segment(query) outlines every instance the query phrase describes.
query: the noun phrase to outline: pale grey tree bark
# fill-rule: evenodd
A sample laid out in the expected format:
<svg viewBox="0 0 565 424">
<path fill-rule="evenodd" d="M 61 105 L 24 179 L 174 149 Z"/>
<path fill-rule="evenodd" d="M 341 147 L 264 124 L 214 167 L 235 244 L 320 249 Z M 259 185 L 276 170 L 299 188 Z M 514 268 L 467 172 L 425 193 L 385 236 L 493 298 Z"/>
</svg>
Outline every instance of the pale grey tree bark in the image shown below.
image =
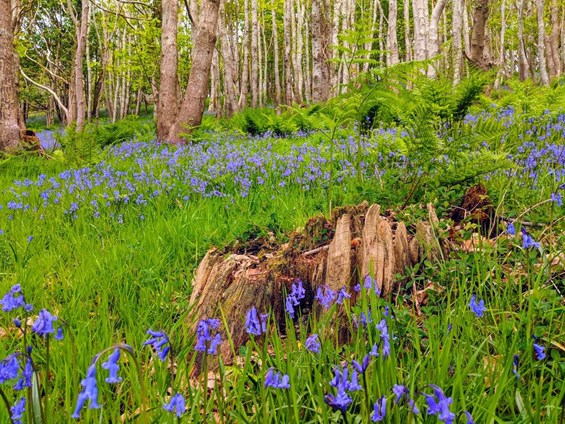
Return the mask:
<svg viewBox="0 0 565 424">
<path fill-rule="evenodd" d="M 387 36 L 387 66 L 390 66 L 399 63 L 398 39 L 397 34 L 397 0 L 390 0 L 389 3 L 388 21 Z"/>
<path fill-rule="evenodd" d="M 312 102 L 323 102 L 327 101 L 330 93 L 330 70 L 328 60 L 329 53 L 328 48 L 331 36 L 329 22 L 330 3 L 326 0 L 313 0 L 311 13 L 312 39 Z"/>
<path fill-rule="evenodd" d="M 545 31 L 544 14 L 544 0 L 536 0 L 537 23 L 538 25 L 537 53 L 539 66 L 540 78 L 542 84 L 547 86 L 549 83 L 549 77 L 547 69 L 546 55 L 545 50 L 545 43 L 546 35 Z"/>
<path fill-rule="evenodd" d="M 177 40 L 178 22 L 179 0 L 162 0 L 161 35 L 161 54 L 160 77 L 158 102 L 157 113 L 157 139 L 165 142 L 169 131 L 175 121 L 178 110 L 178 95 L 177 91 L 178 83 L 178 51 Z"/>
</svg>

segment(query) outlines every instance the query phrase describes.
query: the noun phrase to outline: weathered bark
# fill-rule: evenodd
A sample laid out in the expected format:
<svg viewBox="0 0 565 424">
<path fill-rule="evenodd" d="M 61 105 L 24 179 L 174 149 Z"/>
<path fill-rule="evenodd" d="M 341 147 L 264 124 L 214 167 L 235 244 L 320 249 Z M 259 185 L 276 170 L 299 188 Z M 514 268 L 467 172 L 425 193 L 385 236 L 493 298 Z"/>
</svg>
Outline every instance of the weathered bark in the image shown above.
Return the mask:
<svg viewBox="0 0 565 424">
<path fill-rule="evenodd" d="M 536 0 L 537 21 L 538 27 L 538 33 L 537 52 L 539 67 L 540 77 L 542 85 L 549 85 L 549 77 L 547 67 L 546 57 L 545 50 L 545 44 L 546 38 L 544 18 L 544 0 Z"/>
<path fill-rule="evenodd" d="M 204 110 L 204 103 L 207 95 L 210 76 L 210 71 L 216 40 L 219 6 L 220 0 L 204 0 L 200 12 L 200 18 L 196 29 L 196 33 L 192 66 L 190 71 L 187 89 L 175 123 L 172 127 L 167 140 L 174 142 L 181 142 L 183 132 L 189 132 L 201 123 Z"/>
<path fill-rule="evenodd" d="M 86 115 L 86 109 L 85 86 L 83 71 L 83 65 L 89 25 L 89 0 L 82 0 L 80 17 L 77 16 L 70 1 L 68 3 L 68 11 L 73 21 L 75 27 L 76 47 L 73 58 L 73 65 L 69 90 L 69 102 L 68 106 L 69 116 L 69 120 L 68 124 L 75 123 L 77 131 L 81 131 L 84 127 Z"/>
<path fill-rule="evenodd" d="M 12 20 L 11 0 L 0 0 L 0 151 L 9 151 L 18 148 L 20 129 L 18 123 L 19 108 L 16 81 L 17 74 L 14 64 L 14 57 L 15 53 Z"/>
<path fill-rule="evenodd" d="M 473 22 L 470 51 L 468 56 L 470 61 L 477 67 L 484 70 L 489 69 L 492 65 L 489 57 L 485 54 L 486 24 L 490 10 L 490 0 L 477 0 L 477 2 L 473 14 Z"/>
<path fill-rule="evenodd" d="M 191 324 L 202 318 L 218 316 L 221 310 L 229 326 L 230 335 L 236 349 L 249 339 L 244 326 L 245 314 L 254 305 L 260 313 L 271 312 L 271 322 L 284 330 L 284 293 L 290 291 L 291 285 L 297 279 L 302 280 L 307 296 L 301 303 L 308 306 L 309 310 L 320 309 L 316 306 L 312 307 L 317 289 L 325 285 L 335 292 L 343 288 L 352 294 L 352 303 L 357 299 L 352 288 L 368 274 L 375 279 L 383 297 L 390 297 L 401 288 L 394 275 L 404 273 L 406 269 L 423 260 L 436 261 L 441 258 L 440 242 L 434 233 L 437 218 L 431 206 L 429 222 L 419 222 L 415 227 L 415 235 L 409 234 L 404 223 L 395 221 L 391 216 L 381 216 L 379 206 L 364 203 L 358 206 L 336 210 L 330 222 L 322 217 L 310 219 L 302 231 L 292 235 L 289 243 L 281 247 L 252 242 L 242 244 L 232 252 L 223 252 L 212 248 L 200 263 L 195 276 L 190 302 L 191 308 Z M 225 360 L 229 362 L 232 358 L 230 343 L 225 338 L 220 350 Z M 340 322 L 335 322 L 334 330 L 339 333 L 341 326 Z"/>
<path fill-rule="evenodd" d="M 312 19 L 312 96 L 313 102 L 324 102 L 328 100 L 330 89 L 330 72 L 328 60 L 329 55 L 328 48 L 330 42 L 329 11 L 329 4 L 327 0 L 313 0 L 311 13 Z"/>
<path fill-rule="evenodd" d="M 453 67 L 453 84 L 455 85 L 459 84 L 461 77 L 463 55 L 462 51 L 462 28 L 464 8 L 463 0 L 453 0 L 452 36 L 453 54 L 452 53 Z"/>
<path fill-rule="evenodd" d="M 414 59 L 418 61 L 427 59 L 427 39 L 428 31 L 427 33 L 428 22 L 426 17 L 427 5 L 427 0 L 412 0 L 412 4 L 414 20 Z"/>
<path fill-rule="evenodd" d="M 526 54 L 526 50 L 524 36 L 524 6 L 525 0 L 519 0 L 518 5 L 518 64 L 519 80 L 524 81 L 529 75 L 529 66 Z"/>
<path fill-rule="evenodd" d="M 412 54 L 413 50 L 413 46 L 411 36 L 410 13 L 410 0 L 403 0 L 404 24 L 404 30 L 405 52 L 405 61 L 411 61 L 413 56 Z"/>
<path fill-rule="evenodd" d="M 162 0 L 161 37 L 161 58 L 160 73 L 159 94 L 157 112 L 157 139 L 161 141 L 166 141 L 169 132 L 174 124 L 178 111 L 178 98 L 177 94 L 178 80 L 178 55 L 177 44 L 178 12 L 179 4 L 178 0 Z"/>
<path fill-rule="evenodd" d="M 226 116 L 230 116 L 238 110 L 238 94 L 237 83 L 238 79 L 237 74 L 237 55 L 233 52 L 237 52 L 237 48 L 234 44 L 231 30 L 228 26 L 224 11 L 225 6 L 225 2 L 221 1 L 220 22 L 219 26 L 221 33 L 221 49 L 223 62 L 224 78 L 224 92 L 225 96 L 224 105 L 224 112 Z"/>
<path fill-rule="evenodd" d="M 390 0 L 389 5 L 388 21 L 387 36 L 387 66 L 390 66 L 399 63 L 398 41 L 397 34 L 397 0 Z"/>
<path fill-rule="evenodd" d="M 288 105 L 292 104 L 293 100 L 293 90 L 292 83 L 293 85 L 292 70 L 291 47 L 291 22 L 293 18 L 292 15 L 292 0 L 284 0 L 283 28 L 284 30 L 284 83 L 285 103 Z"/>
<path fill-rule="evenodd" d="M 429 34 L 428 49 L 427 53 L 429 59 L 433 58 L 438 55 L 440 51 L 439 28 L 439 21 L 444 10 L 447 0 L 439 0 L 436 4 L 432 12 L 429 27 Z M 436 60 L 436 63 L 428 68 L 428 75 L 433 79 L 436 75 L 436 67 L 438 62 Z"/>
<path fill-rule="evenodd" d="M 254 109 L 258 106 L 259 100 L 259 80 L 260 76 L 259 48 L 259 35 L 258 8 L 257 0 L 251 0 L 251 73 L 250 81 L 251 91 L 251 105 Z"/>
<path fill-rule="evenodd" d="M 272 0 L 272 7 L 271 11 L 272 25 L 273 51 L 273 69 L 274 77 L 275 99 L 275 105 L 278 107 L 281 103 L 281 91 L 279 63 L 279 48 L 276 11 L 275 8 L 275 0 Z"/>
<path fill-rule="evenodd" d="M 249 0 L 244 0 L 243 7 L 244 5 L 244 30 L 242 46 L 243 54 L 243 59 L 241 79 L 240 93 L 239 100 L 239 108 L 242 109 L 247 106 L 247 99 L 249 87 L 249 32 L 250 27 L 249 20 Z"/>
</svg>

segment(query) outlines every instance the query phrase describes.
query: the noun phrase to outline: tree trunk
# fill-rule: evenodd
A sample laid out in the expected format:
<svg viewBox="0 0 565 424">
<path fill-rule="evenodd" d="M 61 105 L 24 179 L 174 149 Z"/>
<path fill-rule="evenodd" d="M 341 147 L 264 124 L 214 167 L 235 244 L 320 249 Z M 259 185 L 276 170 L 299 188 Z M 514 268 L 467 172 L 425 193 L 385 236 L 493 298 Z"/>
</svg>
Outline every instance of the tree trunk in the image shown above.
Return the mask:
<svg viewBox="0 0 565 424">
<path fill-rule="evenodd" d="M 526 53 L 525 43 L 524 36 L 524 4 L 525 0 L 519 0 L 518 9 L 518 66 L 519 78 L 521 82 L 528 78 L 529 74 L 529 68 Z"/>
<path fill-rule="evenodd" d="M 429 29 L 428 56 L 429 59 L 433 58 L 438 55 L 440 51 L 439 28 L 439 21 L 444 10 L 447 0 L 438 0 L 433 10 L 430 22 Z M 437 72 L 436 68 L 439 62 L 435 61 L 428 69 L 428 77 L 435 78 Z"/>
<path fill-rule="evenodd" d="M 551 8 L 551 20 L 552 30 L 549 36 L 549 54 L 551 55 L 553 64 L 553 68 L 550 72 L 550 78 L 558 78 L 561 74 L 561 59 L 559 53 L 559 38 L 560 30 L 565 32 L 565 28 L 560 28 L 559 21 L 559 11 L 558 0 L 553 0 Z M 565 45 L 561 47 L 565 51 Z"/>
<path fill-rule="evenodd" d="M 292 82 L 293 84 L 292 71 L 291 46 L 291 40 L 292 36 L 291 31 L 292 9 L 292 0 L 284 0 L 283 28 L 284 30 L 284 83 L 285 101 L 287 105 L 291 105 L 293 101 L 293 93 Z"/>
<path fill-rule="evenodd" d="M 463 0 L 453 0 L 453 12 L 452 27 L 453 63 L 453 84 L 456 85 L 461 81 L 462 64 L 463 55 L 462 50 L 462 24 L 464 9 Z"/>
<path fill-rule="evenodd" d="M 388 21 L 387 38 L 387 66 L 391 66 L 399 63 L 398 41 L 397 34 L 397 0 L 390 0 L 389 3 Z"/>
<path fill-rule="evenodd" d="M 224 79 L 224 92 L 225 96 L 224 105 L 224 111 L 226 116 L 230 116 L 238 110 L 238 100 L 237 83 L 238 79 L 237 74 L 237 47 L 234 46 L 233 37 L 231 30 L 228 26 L 227 19 L 223 10 L 220 14 L 220 22 L 219 26 L 221 33 L 221 48 L 223 61 Z M 225 4 L 223 0 L 220 7 L 225 11 Z"/>
<path fill-rule="evenodd" d="M 161 56 L 160 75 L 159 92 L 157 112 L 157 139 L 161 141 L 165 141 L 175 121 L 178 111 L 178 96 L 177 92 L 178 82 L 178 52 L 177 45 L 178 11 L 179 5 L 178 0 L 162 0 L 161 37 Z"/>
<path fill-rule="evenodd" d="M 72 83 L 75 87 L 74 92 L 75 99 L 74 104 L 76 110 L 71 112 L 76 120 L 76 127 L 77 131 L 81 132 L 85 124 L 86 110 L 85 85 L 83 71 L 83 63 L 87 40 L 89 24 L 89 0 L 82 0 L 82 7 L 80 19 L 77 23 L 76 27 L 77 35 L 77 47 L 75 53 L 73 71 L 73 79 Z"/>
<path fill-rule="evenodd" d="M 14 57 L 15 53 L 12 20 L 12 12 L 10 0 L 0 0 L 0 151 L 11 151 L 16 149 L 19 145 L 20 131 L 18 120 L 19 109 L 18 98 L 16 83 L 17 74 L 14 64 Z"/>
<path fill-rule="evenodd" d="M 239 108 L 242 109 L 247 107 L 247 102 L 249 79 L 249 31 L 250 27 L 249 22 L 249 0 L 244 0 L 244 30 L 242 46 L 243 52 L 243 62 L 242 67 L 241 82 L 239 102 Z"/>
<path fill-rule="evenodd" d="M 489 14 L 490 0 L 478 0 L 475 7 L 473 15 L 473 24 L 471 38 L 471 44 L 469 56 L 469 60 L 478 68 L 484 70 L 489 69 L 492 65 L 489 58 L 485 54 L 486 24 Z"/>
<path fill-rule="evenodd" d="M 412 0 L 414 20 L 414 60 L 419 61 L 427 59 L 427 27 L 428 23 L 426 18 L 427 0 Z"/>
<path fill-rule="evenodd" d="M 275 106 L 278 107 L 281 103 L 281 93 L 279 55 L 278 31 L 277 28 L 278 27 L 276 13 L 275 4 L 275 0 L 272 0 L 272 7 L 271 11 L 272 25 L 273 49 L 273 67 L 274 77 L 275 99 Z"/>
<path fill-rule="evenodd" d="M 549 85 L 549 75 L 548 75 L 546 58 L 545 49 L 545 43 L 546 35 L 545 31 L 544 14 L 544 0 L 536 0 L 537 19 L 538 29 L 537 55 L 538 57 L 539 68 L 541 83 L 544 85 Z"/>
<path fill-rule="evenodd" d="M 329 14 L 330 6 L 327 0 L 312 0 L 312 7 L 311 18 L 312 26 L 312 102 L 327 102 L 330 91 L 330 72 L 328 60 L 329 53 L 328 49 L 330 33 L 329 18 Z"/>
<path fill-rule="evenodd" d="M 259 75 L 260 71 L 259 66 L 259 35 L 258 8 L 257 0 L 251 0 L 251 75 L 250 79 L 251 93 L 251 104 L 253 108 L 257 108 L 259 101 Z"/>
<path fill-rule="evenodd" d="M 188 86 L 180 109 L 175 123 L 170 131 L 168 139 L 173 142 L 181 142 L 183 132 L 189 132 L 193 129 L 201 124 L 204 109 L 204 105 L 207 95 L 210 76 L 210 71 L 216 40 L 220 0 L 203 0 L 200 12 L 200 18 L 197 27 L 194 47 L 193 61 L 189 76 Z"/>
</svg>

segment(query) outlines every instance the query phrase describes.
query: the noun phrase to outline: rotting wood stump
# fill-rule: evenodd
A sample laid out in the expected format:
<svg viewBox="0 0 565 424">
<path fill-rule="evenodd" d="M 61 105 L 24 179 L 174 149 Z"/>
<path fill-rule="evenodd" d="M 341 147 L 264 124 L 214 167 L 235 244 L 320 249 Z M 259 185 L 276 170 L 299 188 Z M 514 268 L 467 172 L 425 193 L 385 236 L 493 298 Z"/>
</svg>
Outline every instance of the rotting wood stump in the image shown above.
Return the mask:
<svg viewBox="0 0 565 424">
<path fill-rule="evenodd" d="M 302 280 L 307 295 L 301 302 L 302 311 L 311 308 L 317 288 L 326 285 L 335 292 L 344 287 L 351 293 L 361 277 L 369 274 L 375 278 L 384 298 L 388 297 L 397 289 L 395 275 L 423 260 L 437 260 L 442 254 L 441 241 L 435 236 L 438 220 L 433 206 L 428 205 L 428 221 L 418 223 L 409 228 L 402 222 L 397 222 L 392 214 L 381 214 L 381 207 L 376 204 L 370 206 L 365 202 L 357 206 L 337 208 L 329 221 L 323 216 L 312 218 L 306 223 L 305 228 L 292 234 L 289 243 L 279 246 L 255 244 L 252 249 L 249 245 L 241 244 L 230 250 L 210 249 L 201 262 L 196 272 L 190 301 L 192 318 L 201 319 L 220 316 L 220 308 L 226 318 L 231 336 L 236 349 L 249 339 L 244 326 L 246 312 L 254 305 L 260 313 L 271 311 L 271 321 L 284 325 L 284 310 L 285 294 L 290 292 L 291 284 L 298 279 Z M 224 336 L 220 351 L 225 361 L 230 361 L 233 355 L 229 343 Z M 193 319 L 191 325 L 196 326 Z"/>
</svg>

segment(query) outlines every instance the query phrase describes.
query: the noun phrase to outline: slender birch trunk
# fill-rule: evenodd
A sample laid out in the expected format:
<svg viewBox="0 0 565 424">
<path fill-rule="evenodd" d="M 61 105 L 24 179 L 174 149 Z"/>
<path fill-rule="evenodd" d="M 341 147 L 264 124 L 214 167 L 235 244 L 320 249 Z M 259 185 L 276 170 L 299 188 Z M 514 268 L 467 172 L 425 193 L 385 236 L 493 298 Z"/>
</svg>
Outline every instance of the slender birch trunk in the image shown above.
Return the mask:
<svg viewBox="0 0 565 424">
<path fill-rule="evenodd" d="M 277 28 L 278 27 L 275 6 L 275 0 L 272 0 L 272 7 L 271 11 L 272 25 L 273 49 L 273 65 L 275 97 L 275 106 L 278 107 L 281 103 L 281 93 L 279 55 L 278 31 Z"/>
<path fill-rule="evenodd" d="M 537 21 L 538 27 L 537 55 L 538 57 L 540 77 L 541 83 L 546 86 L 549 85 L 549 75 L 548 75 L 546 58 L 545 49 L 545 41 L 546 35 L 545 31 L 544 14 L 544 0 L 536 0 Z"/>
<path fill-rule="evenodd" d="M 243 58 L 241 80 L 239 103 L 239 109 L 244 109 L 247 105 L 247 100 L 249 87 L 249 34 L 250 30 L 249 17 L 249 0 L 245 0 L 243 4 L 244 6 L 244 33 L 242 46 L 243 52 Z"/>
<path fill-rule="evenodd" d="M 285 101 L 288 106 L 293 103 L 293 88 L 291 49 L 291 31 L 292 9 L 292 0 L 284 0 L 284 8 L 283 23 L 285 47 L 284 48 L 284 73 L 285 95 Z"/>
<path fill-rule="evenodd" d="M 387 66 L 391 66 L 395 64 L 399 63 L 398 41 L 397 34 L 397 0 L 390 0 L 389 3 L 388 19 L 387 38 Z"/>
</svg>

